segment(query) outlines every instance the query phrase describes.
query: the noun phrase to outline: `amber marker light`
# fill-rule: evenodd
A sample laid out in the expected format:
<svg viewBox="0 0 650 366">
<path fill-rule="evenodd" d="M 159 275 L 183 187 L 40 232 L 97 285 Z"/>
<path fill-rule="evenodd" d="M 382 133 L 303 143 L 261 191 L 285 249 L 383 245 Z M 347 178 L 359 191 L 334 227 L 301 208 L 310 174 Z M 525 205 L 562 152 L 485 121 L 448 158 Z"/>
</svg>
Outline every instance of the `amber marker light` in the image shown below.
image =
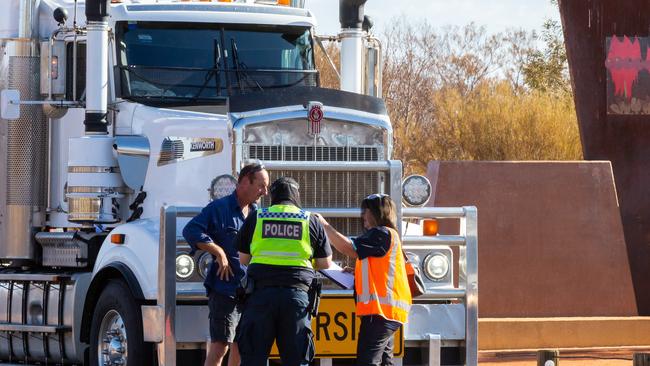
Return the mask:
<svg viewBox="0 0 650 366">
<path fill-rule="evenodd" d="M 426 236 L 434 236 L 438 234 L 438 224 L 437 220 L 433 219 L 425 219 L 422 224 L 423 226 L 423 235 Z"/>
<path fill-rule="evenodd" d="M 51 73 L 52 79 L 57 79 L 58 77 L 58 57 L 56 56 L 52 56 L 51 59 Z"/>
<path fill-rule="evenodd" d="M 111 243 L 120 245 L 125 243 L 125 234 L 111 234 Z"/>
<path fill-rule="evenodd" d="M 289 6 L 290 4 L 290 0 L 278 0 L 277 3 L 278 5 Z"/>
</svg>

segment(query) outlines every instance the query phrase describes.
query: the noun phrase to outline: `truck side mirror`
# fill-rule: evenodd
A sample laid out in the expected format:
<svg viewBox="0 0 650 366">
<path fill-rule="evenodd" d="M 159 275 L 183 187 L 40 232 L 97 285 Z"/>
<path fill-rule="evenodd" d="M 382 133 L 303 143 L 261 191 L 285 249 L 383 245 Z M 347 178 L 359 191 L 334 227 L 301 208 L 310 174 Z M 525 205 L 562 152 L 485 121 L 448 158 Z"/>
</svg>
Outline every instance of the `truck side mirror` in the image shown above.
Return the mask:
<svg viewBox="0 0 650 366">
<path fill-rule="evenodd" d="M 19 90 L 5 89 L 0 92 L 0 118 L 7 120 L 17 120 L 20 116 L 20 94 Z"/>
</svg>

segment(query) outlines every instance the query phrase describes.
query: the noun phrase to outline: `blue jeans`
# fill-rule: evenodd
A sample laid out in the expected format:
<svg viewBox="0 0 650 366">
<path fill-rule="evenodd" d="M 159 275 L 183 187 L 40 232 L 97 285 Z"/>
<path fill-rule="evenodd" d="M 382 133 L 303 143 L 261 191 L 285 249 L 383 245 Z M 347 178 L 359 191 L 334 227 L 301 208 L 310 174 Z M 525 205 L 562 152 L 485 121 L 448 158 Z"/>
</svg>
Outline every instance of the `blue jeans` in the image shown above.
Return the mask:
<svg viewBox="0 0 650 366">
<path fill-rule="evenodd" d="M 241 366 L 266 366 L 269 355 L 274 339 L 277 343 L 283 366 L 297 366 L 308 365 L 314 356 L 313 335 L 310 328 L 311 324 L 307 309 L 308 303 L 308 295 L 305 291 L 293 288 L 275 287 L 269 287 L 255 290 L 245 304 L 236 339 L 241 356 Z"/>
</svg>

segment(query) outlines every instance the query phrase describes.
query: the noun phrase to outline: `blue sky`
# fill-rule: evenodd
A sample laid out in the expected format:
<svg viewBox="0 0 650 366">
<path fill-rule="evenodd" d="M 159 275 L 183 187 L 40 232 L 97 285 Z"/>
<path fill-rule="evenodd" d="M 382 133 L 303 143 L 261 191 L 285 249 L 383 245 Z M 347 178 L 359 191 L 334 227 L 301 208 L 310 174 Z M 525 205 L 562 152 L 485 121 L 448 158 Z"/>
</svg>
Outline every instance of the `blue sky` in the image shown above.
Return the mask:
<svg viewBox="0 0 650 366">
<path fill-rule="evenodd" d="M 388 23 L 397 16 L 404 15 L 413 20 L 415 24 L 425 19 L 434 26 L 453 25 L 465 25 L 472 21 L 480 25 L 485 25 L 490 33 L 499 32 L 509 28 L 522 28 L 530 30 L 539 30 L 545 19 L 550 18 L 559 20 L 559 13 L 556 6 L 551 4 L 549 0 L 445 0 L 369 0 L 366 4 L 366 14 L 372 17 L 375 22 L 374 33 L 381 33 Z M 333 35 L 337 33 L 339 28 L 338 19 L 338 0 L 306 0 L 306 7 L 314 12 L 318 20 L 318 33 L 322 35 Z"/>
</svg>

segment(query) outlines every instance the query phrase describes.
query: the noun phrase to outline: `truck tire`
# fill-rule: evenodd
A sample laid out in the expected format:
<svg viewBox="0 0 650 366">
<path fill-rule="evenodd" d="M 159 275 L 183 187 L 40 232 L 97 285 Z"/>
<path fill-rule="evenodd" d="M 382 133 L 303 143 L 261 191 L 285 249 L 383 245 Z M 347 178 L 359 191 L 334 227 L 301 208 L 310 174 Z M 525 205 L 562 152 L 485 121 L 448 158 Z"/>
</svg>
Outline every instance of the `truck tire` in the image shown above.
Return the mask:
<svg viewBox="0 0 650 366">
<path fill-rule="evenodd" d="M 110 280 L 99 297 L 93 313 L 90 336 L 90 365 L 95 366 L 113 365 L 128 366 L 138 366 L 145 365 L 150 350 L 143 341 L 143 335 L 141 309 L 137 302 L 133 297 L 128 287 L 122 280 Z"/>
</svg>

